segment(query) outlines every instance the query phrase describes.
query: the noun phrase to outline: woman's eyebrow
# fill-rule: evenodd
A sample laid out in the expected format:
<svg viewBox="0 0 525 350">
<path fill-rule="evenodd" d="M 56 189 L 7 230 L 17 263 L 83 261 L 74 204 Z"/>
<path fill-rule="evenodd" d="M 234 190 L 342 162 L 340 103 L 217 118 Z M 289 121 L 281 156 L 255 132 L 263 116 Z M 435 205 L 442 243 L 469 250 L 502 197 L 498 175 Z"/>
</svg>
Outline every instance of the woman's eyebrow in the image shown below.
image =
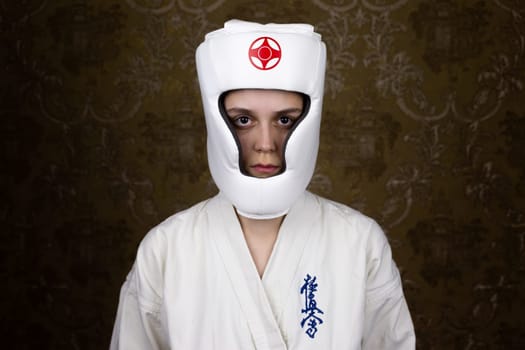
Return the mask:
<svg viewBox="0 0 525 350">
<path fill-rule="evenodd" d="M 227 114 L 249 114 L 252 112 L 248 109 L 237 107 L 231 107 L 233 108 L 226 109 Z"/>
<path fill-rule="evenodd" d="M 250 115 L 252 112 L 250 109 L 238 107 L 233 107 L 226 109 L 227 114 L 230 115 L 235 114 L 233 115 L 240 114 L 246 114 Z M 274 111 L 273 114 L 277 115 L 282 114 L 286 114 L 297 113 L 299 114 L 303 112 L 302 108 L 292 107 L 291 108 L 287 108 L 280 110 Z"/>
<path fill-rule="evenodd" d="M 274 112 L 277 114 L 282 114 L 297 113 L 301 114 L 303 110 L 302 108 L 298 108 L 292 107 L 293 108 L 289 108 Z"/>
</svg>

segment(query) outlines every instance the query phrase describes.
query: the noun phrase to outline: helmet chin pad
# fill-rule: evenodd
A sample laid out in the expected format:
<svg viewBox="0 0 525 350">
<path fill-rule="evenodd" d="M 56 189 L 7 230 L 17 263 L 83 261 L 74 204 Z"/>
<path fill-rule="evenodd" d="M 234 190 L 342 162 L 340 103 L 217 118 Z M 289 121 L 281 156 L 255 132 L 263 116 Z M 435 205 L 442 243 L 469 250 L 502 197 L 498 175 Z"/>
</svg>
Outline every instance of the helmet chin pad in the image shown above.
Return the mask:
<svg viewBox="0 0 525 350">
<path fill-rule="evenodd" d="M 319 34 L 315 33 L 312 26 L 305 24 L 261 24 L 234 20 L 226 22 L 224 28 L 207 34 L 205 40 L 198 48 L 196 54 L 197 70 L 206 120 L 208 161 L 211 174 L 221 192 L 234 206 L 239 214 L 247 217 L 259 219 L 275 218 L 286 214 L 293 203 L 305 190 L 314 172 L 319 144 L 319 134 L 322 106 L 326 57 L 326 50 Z M 240 144 L 224 111 L 223 100 L 226 92 L 239 89 L 267 89 L 297 92 L 304 95 L 303 114 L 288 135 L 283 148 L 284 171 L 270 178 L 258 178 L 248 175 L 243 169 Z"/>
</svg>

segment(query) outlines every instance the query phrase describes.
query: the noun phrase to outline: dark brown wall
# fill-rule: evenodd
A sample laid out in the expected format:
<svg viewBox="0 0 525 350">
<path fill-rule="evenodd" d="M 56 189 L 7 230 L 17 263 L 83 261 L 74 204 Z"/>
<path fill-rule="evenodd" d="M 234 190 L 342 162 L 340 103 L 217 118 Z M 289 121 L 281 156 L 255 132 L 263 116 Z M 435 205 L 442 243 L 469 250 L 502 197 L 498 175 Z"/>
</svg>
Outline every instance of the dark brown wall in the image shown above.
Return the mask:
<svg viewBox="0 0 525 350">
<path fill-rule="evenodd" d="M 0 116 L 1 188 L 0 192 L 1 258 L 4 296 L 1 300 L 3 341 L 18 344 L 17 349 L 107 349 L 120 286 L 132 263 L 136 246 L 149 228 L 171 214 L 216 193 L 207 170 L 204 127 L 194 64 L 194 50 L 205 34 L 231 17 L 266 22 L 308 22 L 314 24 L 327 43 L 329 55 L 321 149 L 312 191 L 350 205 L 377 219 L 387 232 L 403 277 L 405 290 L 416 327 L 419 349 L 524 349 L 525 195 L 525 2 L 517 0 L 467 1 L 435 0 L 192 1 L 188 0 L 66 1 L 29 0 L 24 2 L 0 1 Z"/>
</svg>

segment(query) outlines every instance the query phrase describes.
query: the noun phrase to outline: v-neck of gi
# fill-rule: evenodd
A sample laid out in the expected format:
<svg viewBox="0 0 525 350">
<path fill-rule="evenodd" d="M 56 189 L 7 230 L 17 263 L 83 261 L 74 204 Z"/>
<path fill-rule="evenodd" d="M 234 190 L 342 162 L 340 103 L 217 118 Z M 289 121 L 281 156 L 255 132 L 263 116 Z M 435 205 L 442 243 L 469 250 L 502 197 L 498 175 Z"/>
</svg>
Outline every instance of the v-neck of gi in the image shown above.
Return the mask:
<svg viewBox="0 0 525 350">
<path fill-rule="evenodd" d="M 296 275 L 304 254 L 305 247 L 312 233 L 313 223 L 317 221 L 317 216 L 320 211 L 313 209 L 314 201 L 308 200 L 310 193 L 305 192 L 294 204 L 284 219 L 279 231 L 276 241 L 262 277 L 262 283 L 264 287 L 268 298 L 271 304 L 274 315 L 279 323 L 291 292 L 297 292 L 293 287 L 293 283 L 297 280 Z"/>
<path fill-rule="evenodd" d="M 310 207 L 314 204 L 306 198 L 312 194 L 306 193 L 296 201 L 283 221 L 269 259 L 261 278 L 260 278 L 244 237 L 239 221 L 231 204 L 220 194 L 211 201 L 209 205 L 214 205 L 216 210 L 209 210 L 210 227 L 217 227 L 222 228 L 209 234 L 215 243 L 247 321 L 255 343 L 258 345 L 257 349 L 287 349 L 278 325 L 288 298 L 293 289 L 292 285 L 305 248 L 306 243 L 310 237 L 312 224 L 316 219 L 315 215 L 304 215 L 304 213 L 318 213 Z"/>
</svg>

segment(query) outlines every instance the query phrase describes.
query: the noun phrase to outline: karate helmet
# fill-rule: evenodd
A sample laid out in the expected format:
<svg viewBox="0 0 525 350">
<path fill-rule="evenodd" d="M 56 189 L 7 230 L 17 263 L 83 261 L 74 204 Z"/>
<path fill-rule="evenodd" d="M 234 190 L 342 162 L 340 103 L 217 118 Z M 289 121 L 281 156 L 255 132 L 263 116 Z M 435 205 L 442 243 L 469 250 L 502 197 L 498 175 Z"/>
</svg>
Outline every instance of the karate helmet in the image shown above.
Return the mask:
<svg viewBox="0 0 525 350">
<path fill-rule="evenodd" d="M 236 20 L 224 23 L 224 28 L 208 33 L 196 52 L 196 64 L 206 122 L 208 162 L 211 174 L 219 190 L 234 206 L 240 215 L 257 219 L 275 218 L 286 214 L 291 206 L 308 186 L 314 171 L 319 145 L 319 135 L 325 75 L 326 49 L 320 35 L 314 32 L 313 26 L 306 24 L 261 24 Z M 303 93 L 306 97 L 304 115 L 291 131 L 284 146 L 284 172 L 268 178 L 257 178 L 243 173 L 240 147 L 235 132 L 223 110 L 221 98 L 225 92 L 238 89 L 275 89 Z"/>
</svg>

